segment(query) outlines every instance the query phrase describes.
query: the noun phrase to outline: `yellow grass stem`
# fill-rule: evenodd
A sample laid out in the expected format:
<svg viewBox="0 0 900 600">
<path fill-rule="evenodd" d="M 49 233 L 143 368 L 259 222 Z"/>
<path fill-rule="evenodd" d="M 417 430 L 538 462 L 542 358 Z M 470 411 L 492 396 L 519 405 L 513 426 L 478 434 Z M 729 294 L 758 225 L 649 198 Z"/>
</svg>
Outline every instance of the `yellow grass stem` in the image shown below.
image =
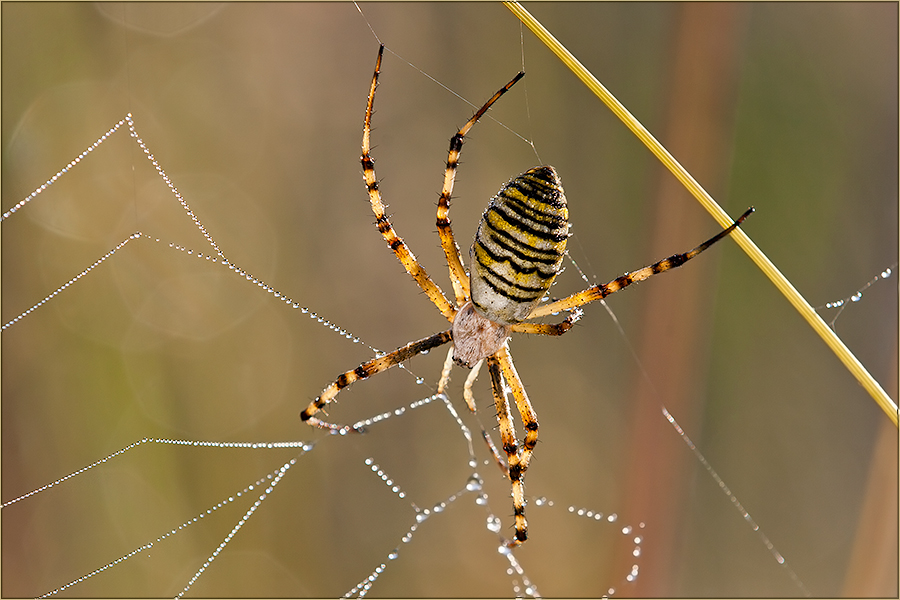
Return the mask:
<svg viewBox="0 0 900 600">
<path fill-rule="evenodd" d="M 636 135 L 691 193 L 706 210 L 725 228 L 733 222 L 728 215 L 700 185 L 626 108 L 547 30 L 527 11 L 517 2 L 503 2 L 506 6 L 523 23 Z M 894 423 L 898 425 L 898 406 L 833 331 L 787 279 L 742 230 L 733 231 L 732 237 L 809 324 Z"/>
</svg>

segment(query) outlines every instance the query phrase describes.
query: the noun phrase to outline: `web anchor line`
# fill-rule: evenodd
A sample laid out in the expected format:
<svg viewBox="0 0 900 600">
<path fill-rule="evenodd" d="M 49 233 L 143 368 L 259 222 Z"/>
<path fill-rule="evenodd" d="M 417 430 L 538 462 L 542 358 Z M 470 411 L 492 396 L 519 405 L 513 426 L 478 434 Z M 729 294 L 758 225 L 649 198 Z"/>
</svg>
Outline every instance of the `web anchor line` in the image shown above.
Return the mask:
<svg viewBox="0 0 900 600">
<path fill-rule="evenodd" d="M 209 232 L 188 204 L 152 153 L 137 131 L 132 113 L 125 116 L 68 164 L 11 209 L 0 217 L 1 222 L 19 210 L 66 174 L 83 159 L 126 124 L 132 138 L 153 166 L 155 170 L 195 225 L 213 249 L 214 255 L 196 252 L 177 243 L 169 243 L 169 247 L 180 250 L 188 254 L 227 266 L 240 276 L 264 289 L 287 304 L 351 341 L 365 346 L 377 356 L 384 355 L 383 351 L 363 342 L 359 337 L 352 334 L 306 307 L 299 304 L 230 262 L 218 246 Z M 30 314 L 79 280 L 104 262 L 131 241 L 137 239 L 153 239 L 160 243 L 160 238 L 153 238 L 142 232 L 136 231 L 88 267 L 39 302 L 0 327 L 0 331 L 4 331 Z M 406 364 L 401 364 L 397 367 L 416 377 L 417 383 L 424 383 L 423 379 L 410 372 Z"/>
<path fill-rule="evenodd" d="M 2 504 L 3 508 L 63 482 L 143 444 L 151 443 L 200 447 L 269 449 L 300 448 L 301 452 L 277 470 L 258 480 L 193 517 L 159 536 L 154 540 L 141 545 L 127 553 L 37 598 L 53 597 L 70 588 L 110 569 L 152 548 L 157 544 L 173 536 L 222 508 L 233 503 L 264 485 L 265 489 L 237 523 L 223 541 L 195 574 L 184 588 L 176 597 L 182 597 L 190 588 L 272 491 L 290 467 L 294 465 L 299 457 L 312 450 L 314 444 L 300 441 L 291 442 L 219 442 L 187 440 L 143 438 L 83 468 L 42 487 Z"/>
<path fill-rule="evenodd" d="M 389 562 L 399 558 L 401 545 L 410 543 L 419 526 L 428 520 L 431 516 L 441 514 L 454 502 L 462 496 L 476 489 L 467 482 L 466 486 L 429 508 L 420 508 L 414 503 L 410 503 L 414 513 L 414 521 L 406 532 L 401 538 L 401 544 L 391 550 L 387 556 L 387 562 L 382 562 L 373 569 L 371 573 L 344 594 L 341 598 L 361 598 L 367 595 L 378 578 L 385 570 Z M 365 464 L 374 472 L 398 498 L 405 499 L 406 495 L 388 474 L 370 457 L 365 460 Z"/>
<path fill-rule="evenodd" d="M 753 530 L 774 559 L 785 571 L 793 583 L 808 597 L 812 595 L 804 583 L 788 564 L 785 559 L 751 516 L 728 486 L 702 453 L 687 435 L 665 406 L 660 401 L 659 405 L 662 415 L 692 452 L 698 461 L 740 514 L 749 527 Z M 600 300 L 616 327 L 629 350 L 644 379 L 657 397 L 656 389 L 650 376 L 637 354 L 616 315 L 604 300 Z M 567 254 L 568 258 L 578 271 L 585 282 L 591 283 L 588 278 L 573 259 Z"/>
<path fill-rule="evenodd" d="M 205 560 L 203 564 L 184 587 L 175 597 L 181 599 L 224 549 L 237 533 L 274 490 L 275 486 L 281 481 L 288 471 L 296 462 L 299 457 L 295 457 L 283 465 L 277 471 L 267 476 L 271 481 L 250 507 L 217 547 L 213 553 Z"/>
<path fill-rule="evenodd" d="M 670 423 L 704 468 L 731 502 L 734 507 L 741 515 L 750 528 L 755 532 L 761 541 L 779 565 L 786 570 L 790 578 L 807 597 L 812 597 L 811 593 L 802 581 L 787 563 L 782 555 L 740 502 L 736 496 L 725 483 L 705 457 L 683 430 L 666 408 L 662 405 L 661 409 L 664 417 Z"/>
<path fill-rule="evenodd" d="M 59 179 L 66 174 L 122 126 L 126 123 L 126 119 L 122 119 L 102 135 L 92 144 L 85 149 L 85 150 L 69 163 L 9 210 L 0 215 L 0 223 L 11 216 L 52 185 Z M 128 116 L 130 118 L 130 112 Z"/>
<path fill-rule="evenodd" d="M 39 493 L 41 493 L 85 472 L 102 465 L 127 452 L 145 444 L 156 444 L 201 447 L 228 448 L 261 449 L 301 448 L 306 452 L 311 451 L 313 444 L 302 441 L 276 442 L 223 442 L 153 438 L 145 437 L 52 482 L 0 504 L 0 508 L 5 508 Z"/>
<path fill-rule="evenodd" d="M 207 260 L 227 266 L 241 276 L 282 300 L 296 309 L 355 343 L 363 343 L 359 337 L 353 335 L 307 308 L 292 300 L 229 261 L 214 240 L 152 153 L 137 131 L 132 114 L 128 113 L 125 117 L 119 121 L 68 164 L 16 205 L 0 217 L 0 221 L 5 220 L 27 204 L 69 172 L 87 156 L 126 124 L 131 136 L 189 217 L 213 249 L 215 255 L 204 254 L 175 243 L 168 243 L 170 247 Z M 1 326 L 0 330 L 5 330 L 17 323 L 79 280 L 115 254 L 133 239 L 153 239 L 160 243 L 160 238 L 153 238 L 142 232 L 136 231 L 81 272 L 62 285 L 53 292 L 21 314 Z M 364 343 L 378 355 L 380 351 Z"/>
<path fill-rule="evenodd" d="M 439 393 L 410 404 L 409 408 L 416 408 L 440 399 L 465 438 L 471 471 L 464 486 L 430 508 L 421 508 L 411 501 L 401 487 L 373 457 L 366 458 L 364 463 L 398 499 L 408 500 L 413 512 L 413 522 L 402 537 L 399 544 L 388 552 L 384 561 L 376 565 L 369 574 L 346 592 L 341 598 L 361 598 L 367 595 L 392 561 L 399 559 L 403 547 L 411 542 L 420 525 L 432 518 L 441 515 L 455 502 L 466 494 L 475 494 L 474 503 L 486 509 L 485 527 L 488 531 L 497 536 L 499 542 L 497 550 L 509 563 L 508 573 L 512 578 L 512 590 L 516 597 L 541 598 L 539 590 L 529 577 L 502 534 L 502 521 L 490 510 L 488 494 L 484 490 L 484 481 L 477 470 L 479 462 L 475 455 L 472 434 L 443 390 L 448 381 L 450 371 L 445 371 L 438 386 Z M 632 539 L 633 544 L 632 555 L 635 561 L 629 571 L 622 579 L 623 584 L 632 583 L 637 579 L 639 572 L 639 561 L 642 554 L 644 522 L 636 526 L 622 525 L 619 533 Z M 613 524 L 618 523 L 618 515 L 614 513 L 605 515 L 601 512 L 585 508 L 577 508 L 570 505 L 567 509 L 568 513 L 600 523 Z M 393 412 L 384 413 L 359 422 L 372 425 L 392 416 L 401 416 L 407 413 L 405 409 L 398 409 Z M 533 498 L 535 507 L 555 508 L 556 504 L 545 497 Z M 608 587 L 602 597 L 612 597 L 617 591 L 617 587 Z M 481 427 L 486 440 L 491 438 Z"/>
<path fill-rule="evenodd" d="M 833 330 L 837 320 L 850 303 L 859 302 L 863 296 L 863 292 L 880 280 L 886 279 L 892 276 L 893 270 L 897 268 L 898 264 L 896 262 L 889 267 L 885 268 L 882 272 L 871 279 L 851 296 L 835 301 L 828 302 L 821 306 L 817 306 L 815 310 L 824 309 L 828 310 L 833 309 L 838 309 L 828 324 Z"/>
</svg>

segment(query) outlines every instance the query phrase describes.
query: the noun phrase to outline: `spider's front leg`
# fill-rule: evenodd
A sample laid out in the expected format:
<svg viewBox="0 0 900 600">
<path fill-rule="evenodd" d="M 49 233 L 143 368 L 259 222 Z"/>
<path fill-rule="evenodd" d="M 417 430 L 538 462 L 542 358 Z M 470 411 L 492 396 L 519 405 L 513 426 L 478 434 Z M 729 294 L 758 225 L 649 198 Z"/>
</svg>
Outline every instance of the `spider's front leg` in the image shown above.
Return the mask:
<svg viewBox="0 0 900 600">
<path fill-rule="evenodd" d="M 444 181 L 438 203 L 436 222 L 437 229 L 449 268 L 450 276 L 458 306 L 463 305 L 470 296 L 469 279 L 463 266 L 460 253 L 453 234 L 449 217 L 450 202 L 460 155 L 465 138 L 469 131 L 475 124 L 490 108 L 494 103 L 524 76 L 524 72 L 520 72 L 490 98 L 450 140 L 449 150 L 445 173 Z"/>
<path fill-rule="evenodd" d="M 533 310 L 527 318 L 532 319 L 580 307 L 595 301 L 600 300 L 633 284 L 647 279 L 652 276 L 681 266 L 733 232 L 755 209 L 751 206 L 731 225 L 708 240 L 688 252 L 672 255 L 653 264 L 623 275 L 604 284 L 598 284 L 562 299 L 542 305 Z M 550 330 L 540 331 L 541 324 L 527 324 L 523 323 L 513 328 L 514 332 L 541 333 L 552 335 L 560 335 Z M 524 326 L 529 326 L 534 330 L 526 330 Z"/>
<path fill-rule="evenodd" d="M 452 321 L 456 312 L 455 307 L 449 302 L 441 289 L 429 276 L 425 269 L 417 260 L 414 254 L 397 234 L 385 213 L 374 165 L 370 152 L 371 123 L 375 97 L 384 49 L 382 44 L 379 51 L 367 101 L 360 158 L 363 171 L 363 176 L 373 213 L 376 218 L 376 224 L 385 241 L 406 270 L 445 318 Z"/>
<path fill-rule="evenodd" d="M 451 341 L 451 331 L 447 330 L 411 343 L 383 356 L 377 357 L 362 364 L 353 370 L 343 373 L 300 413 L 300 419 L 313 426 L 328 430 L 334 434 L 344 434 L 348 432 L 362 432 L 362 427 L 331 424 L 318 419 L 315 415 L 328 404 L 333 401 L 342 390 L 358 380 L 365 379 L 399 364 L 412 357 L 440 346 Z"/>
</svg>

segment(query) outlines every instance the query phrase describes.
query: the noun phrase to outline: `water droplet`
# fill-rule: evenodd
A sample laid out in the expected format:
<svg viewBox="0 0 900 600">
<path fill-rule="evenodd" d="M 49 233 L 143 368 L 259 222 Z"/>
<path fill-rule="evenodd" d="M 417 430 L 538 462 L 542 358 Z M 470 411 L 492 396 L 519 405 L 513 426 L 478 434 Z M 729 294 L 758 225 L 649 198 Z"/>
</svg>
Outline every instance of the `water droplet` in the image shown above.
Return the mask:
<svg viewBox="0 0 900 600">
<path fill-rule="evenodd" d="M 394 549 L 390 554 L 389 552 L 388 558 L 389 560 L 393 560 L 397 559 L 399 555 L 399 551 L 398 549 Z"/>
<path fill-rule="evenodd" d="M 482 490 L 483 482 L 479 475 L 476 473 L 469 477 L 466 483 L 466 490 L 470 492 L 478 491 Z"/>
<path fill-rule="evenodd" d="M 501 530 L 502 526 L 500 519 L 493 515 L 489 515 L 487 519 L 487 529 L 493 533 L 497 533 Z"/>
</svg>

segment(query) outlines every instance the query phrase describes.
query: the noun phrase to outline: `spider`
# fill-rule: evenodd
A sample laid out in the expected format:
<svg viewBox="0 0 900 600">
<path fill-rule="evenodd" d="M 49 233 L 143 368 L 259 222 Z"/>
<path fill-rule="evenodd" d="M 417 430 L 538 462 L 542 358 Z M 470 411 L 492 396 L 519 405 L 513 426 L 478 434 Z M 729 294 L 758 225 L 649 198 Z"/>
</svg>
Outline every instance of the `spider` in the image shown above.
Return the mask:
<svg viewBox="0 0 900 600">
<path fill-rule="evenodd" d="M 538 439 L 538 419 L 513 363 L 507 342 L 512 332 L 561 336 L 582 316 L 581 307 L 659 273 L 682 265 L 733 231 L 753 211 L 752 207 L 727 229 L 687 253 L 673 255 L 654 264 L 558 300 L 539 305 L 560 270 L 568 235 L 568 211 L 564 190 L 556 170 L 550 166 L 535 167 L 507 182 L 490 202 L 481 219 L 470 252 L 470 270 L 467 274 L 449 222 L 449 208 L 459 157 L 466 134 L 502 95 L 525 75 L 521 72 L 492 96 L 451 139 L 442 190 L 438 201 L 436 224 L 449 269 L 456 304 L 451 303 L 395 231 L 384 211 L 370 148 L 371 119 L 384 48 L 380 46 L 365 112 L 361 160 L 363 176 L 379 232 L 413 279 L 452 326 L 446 330 L 408 344 L 382 356 L 378 356 L 339 376 L 299 416 L 310 425 L 341 434 L 360 429 L 327 423 L 314 416 L 354 382 L 378 374 L 414 356 L 453 341 L 452 360 L 473 370 L 466 382 L 466 400 L 470 410 L 475 410 L 471 395 L 471 385 L 483 361 L 487 362 L 505 459 L 495 455 L 510 480 L 514 514 L 515 538 L 504 543 L 509 547 L 519 546 L 527 540 L 527 522 L 525 516 L 524 477 Z M 511 393 L 525 429 L 524 440 L 517 442 L 507 393 Z M 568 317 L 556 324 L 530 322 L 534 319 L 563 311 L 571 311 Z M 438 387 L 439 394 L 450 377 L 450 354 Z"/>
</svg>

